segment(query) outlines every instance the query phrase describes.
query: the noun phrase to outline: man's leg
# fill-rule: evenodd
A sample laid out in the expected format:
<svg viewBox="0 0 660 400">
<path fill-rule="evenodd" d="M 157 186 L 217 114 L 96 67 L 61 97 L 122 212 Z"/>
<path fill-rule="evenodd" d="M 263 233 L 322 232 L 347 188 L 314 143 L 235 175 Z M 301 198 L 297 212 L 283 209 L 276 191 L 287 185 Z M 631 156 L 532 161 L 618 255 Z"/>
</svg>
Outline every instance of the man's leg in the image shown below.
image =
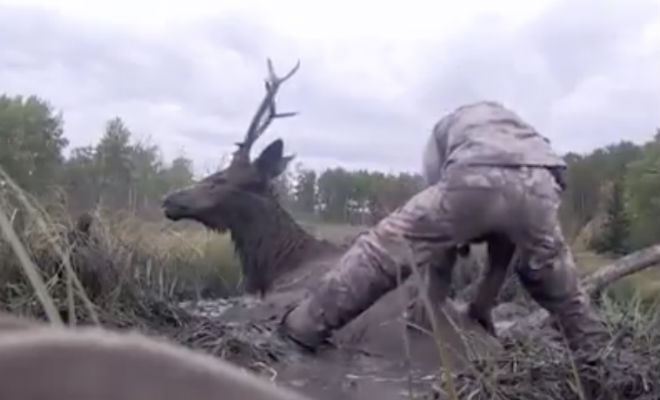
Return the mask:
<svg viewBox="0 0 660 400">
<path fill-rule="evenodd" d="M 433 262 L 425 268 L 419 271 L 423 281 L 422 286 L 415 284 L 411 285 L 408 294 L 407 292 L 408 304 L 406 311 L 406 318 L 409 324 L 415 327 L 430 330 L 432 328 L 428 313 L 419 293 L 422 289 L 426 294 L 431 304 L 440 307 L 449 296 L 451 289 L 452 277 L 452 273 L 456 263 L 458 248 L 450 248 L 437 255 Z"/>
<path fill-rule="evenodd" d="M 564 332 L 571 348 L 576 349 L 591 345 L 598 346 L 592 339 L 603 339 L 606 333 L 604 326 L 591 306 L 590 299 L 579 283 L 579 278 L 568 246 L 561 244 L 559 253 L 556 258 L 544 265 L 540 265 L 533 262 L 519 264 L 518 274 L 525 288 L 534 300 L 556 317 Z"/>
<path fill-rule="evenodd" d="M 598 339 L 604 338 L 607 333 L 603 324 L 591 306 L 589 297 L 580 285 L 578 274 L 570 250 L 563 237 L 557 215 L 559 204 L 559 197 L 546 189 L 551 185 L 551 175 L 542 169 L 531 169 L 529 173 L 527 184 L 531 186 L 522 208 L 521 217 L 526 221 L 519 233 L 518 242 L 522 249 L 522 262 L 516 264 L 518 273 L 522 283 L 533 299 L 557 318 L 561 325 L 572 349 L 588 348 L 590 344 L 598 347 Z"/>
<path fill-rule="evenodd" d="M 515 244 L 504 235 L 494 234 L 487 238 L 488 254 L 488 269 L 486 273 L 482 278 L 478 286 L 476 295 L 474 299 L 470 304 L 468 310 L 469 315 L 478 322 L 490 333 L 496 337 L 496 331 L 492 319 L 491 312 L 496 303 L 497 297 L 506 279 L 509 265 L 513 257 L 515 250 Z"/>
<path fill-rule="evenodd" d="M 447 250 L 455 248 L 456 244 L 453 235 L 452 208 L 456 202 L 456 193 L 447 197 L 446 188 L 441 184 L 436 184 L 415 195 L 403 206 L 385 218 L 375 227 L 360 237 L 340 260 L 339 265 L 328 273 L 316 289 L 283 319 L 283 327 L 288 335 L 304 345 L 315 347 L 334 330 L 341 328 L 373 304 L 382 296 L 396 287 L 398 279 L 404 280 L 410 275 L 413 262 L 421 268 L 429 266 Z"/>
<path fill-rule="evenodd" d="M 500 169 L 484 168 L 458 167 L 447 172 L 441 181 L 414 196 L 403 206 L 383 219 L 377 226 L 358 238 L 334 269 L 327 273 L 318 287 L 312 289 L 309 297 L 305 299 L 283 319 L 283 328 L 291 338 L 314 348 L 334 330 L 341 328 L 373 304 L 383 295 L 396 287 L 399 275 L 404 280 L 410 275 L 412 266 L 425 268 L 447 255 L 450 250 L 492 231 L 503 220 L 511 220 L 511 205 L 503 191 L 503 173 Z"/>
</svg>

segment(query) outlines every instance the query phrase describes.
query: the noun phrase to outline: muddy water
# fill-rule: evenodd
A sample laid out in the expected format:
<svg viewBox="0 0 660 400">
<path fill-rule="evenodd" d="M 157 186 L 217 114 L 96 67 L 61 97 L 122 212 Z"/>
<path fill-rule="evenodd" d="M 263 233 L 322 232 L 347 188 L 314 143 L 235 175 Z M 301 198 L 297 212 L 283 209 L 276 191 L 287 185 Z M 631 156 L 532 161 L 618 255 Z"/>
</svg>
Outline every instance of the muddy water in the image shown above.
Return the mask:
<svg viewBox="0 0 660 400">
<path fill-rule="evenodd" d="M 323 400 L 348 399 L 364 399 L 395 400 L 408 398 L 410 391 L 417 392 L 429 392 L 430 384 L 436 378 L 432 372 L 408 367 L 404 361 L 395 361 L 361 354 L 351 351 L 344 351 L 340 350 L 319 354 L 315 356 L 302 356 L 299 362 L 286 365 L 280 367 L 275 381 L 284 386 L 288 386 L 314 399 Z"/>
<path fill-rule="evenodd" d="M 437 378 L 441 363 L 436 340 L 426 333 L 410 329 L 406 330 L 409 345 L 406 349 L 404 337 L 404 321 L 400 309 L 387 307 L 388 302 L 378 302 L 372 310 L 353 321 L 347 328 L 335 335 L 334 340 L 338 348 L 326 348 L 313 355 L 299 352 L 286 361 L 273 366 L 274 370 L 270 371 L 270 378 L 278 384 L 289 387 L 314 399 L 324 400 L 345 399 L 368 399 L 389 400 L 410 398 L 410 392 L 416 393 L 415 398 L 421 398 L 420 393 L 429 393 L 432 385 Z M 466 329 L 466 322 L 454 315 L 451 321 L 447 320 L 447 315 L 439 313 L 440 334 L 447 358 L 453 370 L 465 368 L 467 359 L 477 354 L 482 356 L 498 348 L 495 340 L 480 334 L 465 337 L 466 332 L 474 334 L 475 330 Z M 194 313 L 234 321 L 256 315 L 243 308 L 233 307 L 226 299 L 196 304 Z M 451 326 L 456 326 L 462 334 L 458 334 Z M 256 310 L 250 305 L 242 305 L 249 309 Z"/>
</svg>

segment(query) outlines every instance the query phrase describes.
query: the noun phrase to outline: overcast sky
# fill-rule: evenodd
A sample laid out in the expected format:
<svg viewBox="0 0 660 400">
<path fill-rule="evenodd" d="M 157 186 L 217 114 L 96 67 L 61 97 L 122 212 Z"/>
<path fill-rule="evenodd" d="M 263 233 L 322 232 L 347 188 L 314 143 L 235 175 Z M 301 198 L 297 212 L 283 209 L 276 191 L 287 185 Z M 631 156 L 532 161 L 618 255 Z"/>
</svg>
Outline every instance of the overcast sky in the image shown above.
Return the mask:
<svg viewBox="0 0 660 400">
<path fill-rule="evenodd" d="M 139 1 L 0 0 L 0 93 L 42 96 L 64 114 L 66 135 L 74 147 L 96 143 L 107 120 L 118 114 L 138 137 L 148 136 L 162 147 L 168 160 L 182 152 L 194 159 L 199 171 L 213 169 L 241 137 L 262 95 L 267 57 L 272 57 L 276 70 L 284 72 L 300 60 L 300 71 L 281 88 L 279 105 L 281 111 L 300 111 L 300 116 L 276 122 L 255 147 L 255 153 L 278 136 L 285 140 L 285 151 L 296 154 L 298 160 L 315 167 L 335 166 L 376 168 L 387 171 L 419 171 L 421 149 L 435 121 L 461 104 L 486 99 L 499 101 L 517 112 L 551 140 L 559 151 L 584 151 L 623 139 L 639 142 L 649 139 L 660 125 L 660 1 L 652 0 L 416 1 L 397 2 L 344 0 L 318 2 L 277 0 Z"/>
</svg>

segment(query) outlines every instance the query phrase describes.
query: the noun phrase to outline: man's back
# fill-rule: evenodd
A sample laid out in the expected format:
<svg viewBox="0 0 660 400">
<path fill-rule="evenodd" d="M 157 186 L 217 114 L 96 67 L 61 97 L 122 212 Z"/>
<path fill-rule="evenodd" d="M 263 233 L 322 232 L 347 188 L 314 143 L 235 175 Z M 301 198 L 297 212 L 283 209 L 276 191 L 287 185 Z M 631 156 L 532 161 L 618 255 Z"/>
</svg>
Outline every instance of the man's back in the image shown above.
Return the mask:
<svg viewBox="0 0 660 400">
<path fill-rule="evenodd" d="M 526 123 L 518 116 L 498 103 L 485 101 L 460 107 L 437 123 L 426 146 L 424 157 L 424 172 L 429 184 L 436 182 L 442 173 L 448 166 L 457 164 L 470 165 L 515 166 L 527 165 L 532 166 L 565 167 L 565 163 L 552 149 L 548 139 L 539 134 L 534 128 Z"/>
</svg>

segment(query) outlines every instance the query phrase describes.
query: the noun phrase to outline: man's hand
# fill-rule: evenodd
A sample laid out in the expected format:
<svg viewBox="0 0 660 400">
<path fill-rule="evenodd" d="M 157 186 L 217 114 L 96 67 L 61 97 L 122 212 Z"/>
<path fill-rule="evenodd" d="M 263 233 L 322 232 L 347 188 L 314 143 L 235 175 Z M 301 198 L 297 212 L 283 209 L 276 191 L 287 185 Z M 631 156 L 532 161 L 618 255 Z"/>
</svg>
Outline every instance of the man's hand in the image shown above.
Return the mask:
<svg viewBox="0 0 660 400">
<path fill-rule="evenodd" d="M 471 303 L 468 308 L 468 316 L 479 323 L 486 331 L 494 337 L 497 337 L 496 329 L 492 320 L 491 310 L 476 306 L 474 303 Z"/>
</svg>

